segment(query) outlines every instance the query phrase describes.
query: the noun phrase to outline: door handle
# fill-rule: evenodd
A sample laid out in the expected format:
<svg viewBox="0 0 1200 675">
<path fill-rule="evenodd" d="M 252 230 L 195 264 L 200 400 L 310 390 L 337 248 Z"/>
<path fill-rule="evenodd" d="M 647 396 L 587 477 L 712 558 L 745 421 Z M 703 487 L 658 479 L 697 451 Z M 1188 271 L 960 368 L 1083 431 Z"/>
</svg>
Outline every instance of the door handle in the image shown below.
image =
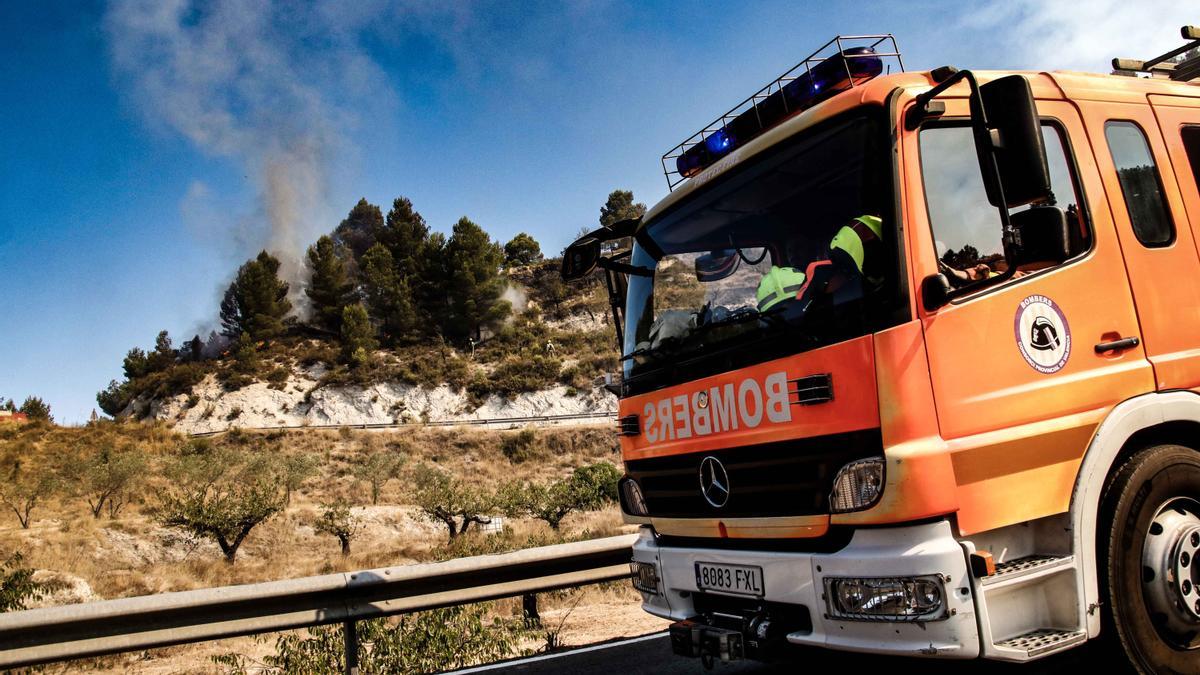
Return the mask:
<svg viewBox="0 0 1200 675">
<path fill-rule="evenodd" d="M 1096 353 L 1101 354 L 1107 352 L 1117 352 L 1136 347 L 1140 344 L 1139 337 L 1133 336 L 1116 339 L 1116 340 L 1097 343 L 1094 347 Z"/>
</svg>

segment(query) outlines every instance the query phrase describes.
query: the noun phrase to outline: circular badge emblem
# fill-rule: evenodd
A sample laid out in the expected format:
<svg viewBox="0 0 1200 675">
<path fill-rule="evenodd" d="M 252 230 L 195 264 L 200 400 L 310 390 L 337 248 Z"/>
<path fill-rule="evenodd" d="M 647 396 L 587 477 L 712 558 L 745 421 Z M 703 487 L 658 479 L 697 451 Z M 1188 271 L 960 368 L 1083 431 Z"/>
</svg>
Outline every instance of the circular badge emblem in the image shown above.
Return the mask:
<svg viewBox="0 0 1200 675">
<path fill-rule="evenodd" d="M 1054 301 L 1042 295 L 1032 295 L 1019 302 L 1014 322 L 1015 338 L 1022 356 L 1031 367 L 1043 374 L 1051 374 L 1059 371 L 1067 364 L 1071 350 L 1071 335 L 1066 317 Z"/>
<path fill-rule="evenodd" d="M 722 463 L 716 457 L 708 456 L 703 459 L 700 466 L 699 478 L 701 494 L 710 505 L 716 508 L 720 508 L 726 505 L 730 496 L 730 484 L 727 472 Z"/>
<path fill-rule="evenodd" d="M 708 408 L 709 398 L 707 391 L 703 391 L 698 392 L 696 398 L 696 406 L 701 409 Z"/>
</svg>

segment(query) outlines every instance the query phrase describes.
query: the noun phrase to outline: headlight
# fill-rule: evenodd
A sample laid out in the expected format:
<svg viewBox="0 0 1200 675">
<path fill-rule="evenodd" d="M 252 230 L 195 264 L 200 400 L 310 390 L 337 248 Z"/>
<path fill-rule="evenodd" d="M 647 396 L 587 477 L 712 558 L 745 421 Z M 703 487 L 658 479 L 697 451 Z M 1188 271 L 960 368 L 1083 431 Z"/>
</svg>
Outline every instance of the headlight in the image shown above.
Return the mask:
<svg viewBox="0 0 1200 675">
<path fill-rule="evenodd" d="M 830 615 L 836 618 L 856 620 L 900 621 L 933 620 L 946 618 L 943 580 L 937 575 L 914 577 L 866 578 L 850 578 L 828 577 L 824 579 L 826 600 Z"/>
<path fill-rule="evenodd" d="M 880 457 L 852 462 L 842 467 L 835 476 L 831 493 L 829 498 L 831 513 L 838 513 L 862 510 L 872 506 L 878 499 L 884 486 L 884 458 Z"/>
<path fill-rule="evenodd" d="M 626 477 L 621 484 L 621 492 L 623 505 L 625 510 L 629 515 L 638 516 L 648 516 L 649 514 L 645 500 L 639 487 L 635 480 Z"/>
</svg>

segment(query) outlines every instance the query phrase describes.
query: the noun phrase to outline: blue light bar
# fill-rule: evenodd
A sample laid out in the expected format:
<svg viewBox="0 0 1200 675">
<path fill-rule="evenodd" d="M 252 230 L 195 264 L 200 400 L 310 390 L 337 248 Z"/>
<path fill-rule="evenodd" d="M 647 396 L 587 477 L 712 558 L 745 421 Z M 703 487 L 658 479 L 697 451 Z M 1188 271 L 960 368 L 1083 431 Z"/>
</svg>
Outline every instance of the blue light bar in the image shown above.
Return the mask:
<svg viewBox="0 0 1200 675">
<path fill-rule="evenodd" d="M 903 65 L 892 35 L 836 37 L 804 61 L 684 143 L 663 156 L 664 170 L 671 188 L 686 179 L 699 173 L 722 157 L 790 117 L 840 93 L 880 75 L 884 71 L 883 58 L 895 56 L 902 71 Z M 874 40 L 870 45 L 844 48 L 843 41 Z M 879 52 L 877 46 L 890 39 L 893 52 Z M 827 57 L 816 57 L 835 43 L 839 50 Z M 667 160 L 672 160 L 673 170 L 668 168 Z"/>
</svg>

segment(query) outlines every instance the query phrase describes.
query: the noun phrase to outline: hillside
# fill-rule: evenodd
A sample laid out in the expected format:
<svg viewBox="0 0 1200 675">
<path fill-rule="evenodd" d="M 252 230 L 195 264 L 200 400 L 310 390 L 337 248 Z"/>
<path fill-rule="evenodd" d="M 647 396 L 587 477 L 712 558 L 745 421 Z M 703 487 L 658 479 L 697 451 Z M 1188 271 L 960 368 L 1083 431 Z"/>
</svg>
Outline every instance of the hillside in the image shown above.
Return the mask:
<svg viewBox="0 0 1200 675">
<path fill-rule="evenodd" d="M 618 364 L 607 296 L 600 273 L 568 285 L 559 278 L 560 258 L 544 258 L 539 243 L 524 232 L 502 245 L 465 216 L 446 233 L 432 231 L 407 198 L 398 197 L 387 214 L 362 198 L 337 227 L 308 247 L 302 268 L 285 264 L 266 250 L 242 264 L 223 296 L 212 331 L 177 344 L 166 330 L 159 332 L 151 349 L 131 348 L 123 360 L 124 377 L 96 395 L 101 409 L 114 418 L 166 421 L 187 434 L 246 428 L 433 422 L 611 412 L 616 400 L 599 384 Z M 600 210 L 600 225 L 640 216 L 645 210 L 628 191 L 616 190 Z"/>
<path fill-rule="evenodd" d="M 375 348 L 364 364 L 348 364 L 341 357 L 340 341 L 299 324 L 291 327 L 282 337 L 255 347 L 251 359 L 228 348 L 213 358 L 187 358 L 187 349 L 173 350 L 167 366 L 136 376 L 119 385 L 123 404 L 114 414 L 121 418 L 165 421 L 181 433 L 201 433 L 240 428 L 381 424 L 584 414 L 616 411 L 616 398 L 600 386 L 604 375 L 618 366 L 604 288 L 594 282 L 566 288 L 557 278 L 557 259 L 504 270 L 505 296 L 512 298 L 513 314 L 493 329 L 481 330 L 480 341 L 465 348 L 441 341 Z"/>
</svg>

